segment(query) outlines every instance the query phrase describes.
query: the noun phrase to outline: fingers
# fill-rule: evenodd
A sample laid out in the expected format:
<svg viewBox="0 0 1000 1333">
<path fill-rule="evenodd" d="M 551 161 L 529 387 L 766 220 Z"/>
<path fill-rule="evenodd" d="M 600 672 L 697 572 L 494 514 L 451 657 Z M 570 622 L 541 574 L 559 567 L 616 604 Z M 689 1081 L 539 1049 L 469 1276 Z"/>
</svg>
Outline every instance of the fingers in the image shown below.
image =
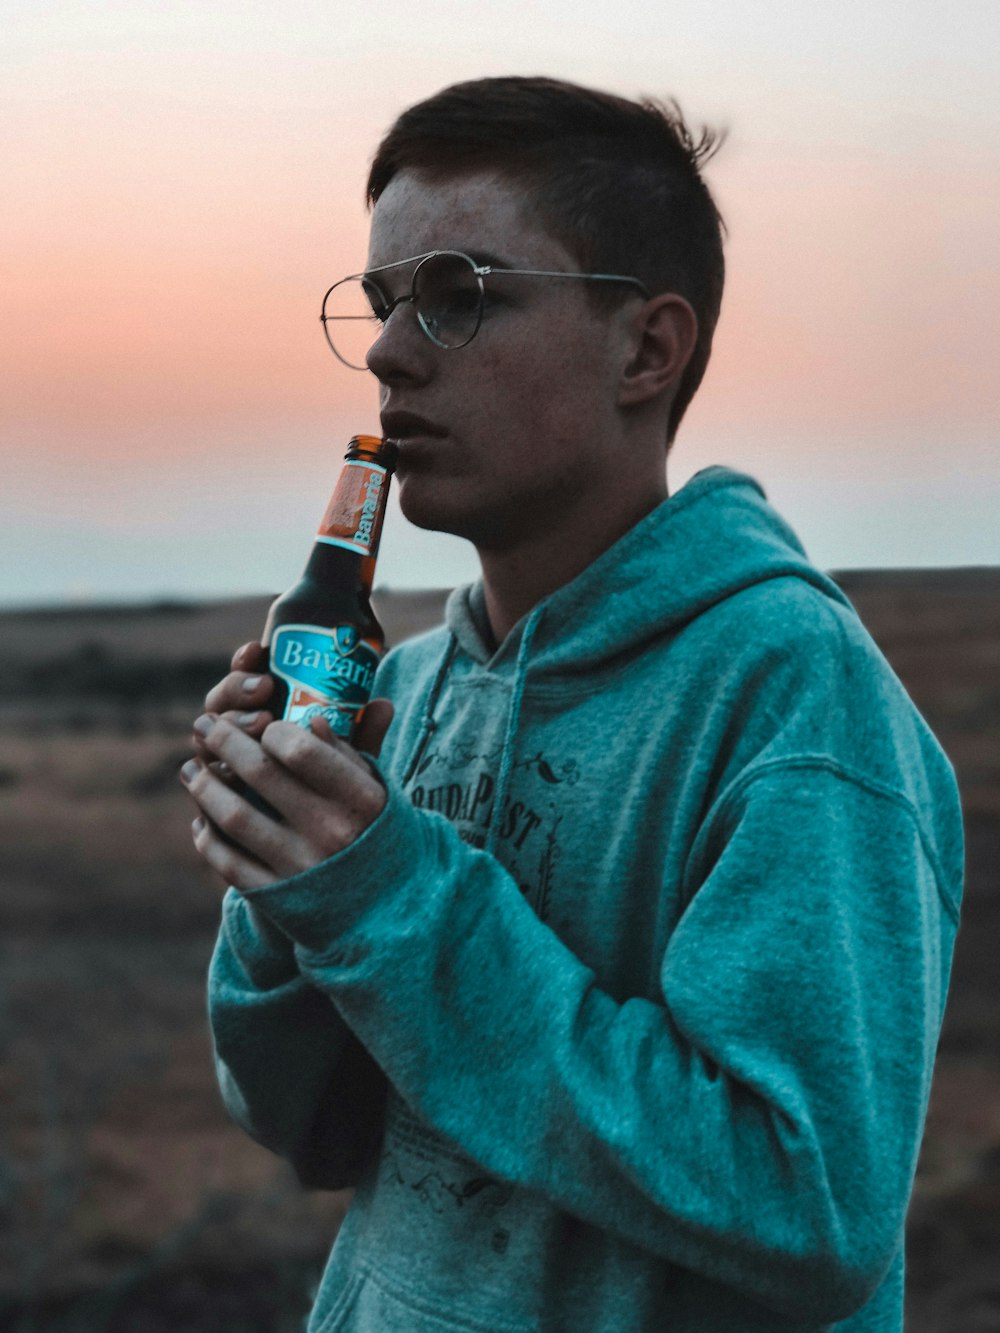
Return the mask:
<svg viewBox="0 0 1000 1333">
<path fill-rule="evenodd" d="M 296 830 L 274 820 L 248 800 L 243 790 L 234 788 L 219 776 L 216 765 L 207 765 L 194 758 L 182 767 L 180 776 L 199 809 L 206 826 L 195 829 L 195 845 L 212 867 L 238 887 L 267 883 L 296 874 L 302 867 L 305 847 Z M 256 743 L 245 741 L 258 750 Z"/>
<path fill-rule="evenodd" d="M 356 749 L 377 758 L 380 753 L 384 739 L 394 716 L 393 704 L 387 699 L 377 698 L 369 701 L 362 714 L 353 738 L 352 743 Z"/>
<path fill-rule="evenodd" d="M 256 709 L 240 712 L 233 710 L 225 711 L 220 715 L 232 725 L 239 728 L 241 732 L 258 741 L 267 727 L 273 720 L 273 716 L 269 711 Z M 192 735 L 193 747 L 196 755 L 208 763 L 214 758 L 213 754 L 205 744 L 202 736 L 195 730 Z"/>
<path fill-rule="evenodd" d="M 258 642 L 251 642 L 237 649 L 232 658 L 233 670 L 209 691 L 205 700 L 205 708 L 207 712 L 223 716 L 258 740 L 274 716 L 263 707 L 274 691 L 274 679 L 265 673 L 268 660 L 267 650 Z M 211 757 L 200 736 L 196 732 L 193 739 L 195 753 L 207 761 Z"/>
<path fill-rule="evenodd" d="M 219 714 L 229 712 L 239 713 L 262 707 L 273 692 L 274 682 L 272 677 L 261 672 L 232 671 L 208 692 L 205 701 L 205 711 Z"/>
<path fill-rule="evenodd" d="M 248 786 L 265 799 L 284 818 L 295 809 L 300 793 L 298 781 L 282 769 L 282 765 L 263 750 L 259 742 L 228 719 L 204 715 L 196 720 L 194 729 L 209 760 L 202 762 L 200 755 L 193 762 L 201 768 L 211 770 L 216 778 L 219 762 L 236 778 L 235 788 L 238 796 L 241 784 Z M 204 783 L 196 790 L 192 777 L 194 770 L 185 764 L 181 775 L 200 804 L 204 804 L 199 793 L 208 789 Z M 226 833 L 241 841 L 242 828 L 233 829 L 216 816 L 215 808 L 206 812 Z M 226 802 L 223 810 L 227 818 L 240 818 Z M 245 800 L 240 799 L 240 805 L 248 805 Z"/>
<path fill-rule="evenodd" d="M 293 723 L 277 722 L 268 727 L 261 740 L 261 749 L 304 784 L 314 800 L 299 800 L 294 818 L 307 836 L 321 841 L 328 851 L 345 846 L 356 838 L 377 816 L 385 805 L 386 795 L 384 787 L 367 763 L 350 745 L 338 738 L 323 741 Z"/>
<path fill-rule="evenodd" d="M 249 854 L 223 837 L 215 827 L 201 814 L 192 822 L 193 845 L 209 867 L 219 875 L 225 884 L 241 889 L 260 888 L 274 882 L 274 874 Z"/>
<path fill-rule="evenodd" d="M 189 760 L 180 776 L 209 824 L 196 834 L 213 858 L 212 867 L 238 887 L 260 882 L 260 866 L 274 874 L 264 882 L 287 878 L 343 850 L 364 832 L 385 807 L 386 791 L 368 760 L 339 737 L 322 738 L 288 721 L 270 723 L 259 742 L 228 720 L 205 715 L 194 724 L 212 761 Z M 219 778 L 219 762 L 272 807 L 271 816 L 255 808 L 239 785 Z M 233 856 L 249 858 L 238 863 L 216 841 L 212 825 L 222 842 L 236 844 Z"/>
<path fill-rule="evenodd" d="M 277 722 L 268 727 L 260 742 L 262 751 L 315 791 L 332 792 L 342 783 L 352 783 L 360 777 L 379 786 L 364 761 L 347 742 L 333 734 L 322 719 L 316 720 L 327 728 L 321 737 L 291 722 Z"/>
<path fill-rule="evenodd" d="M 268 654 L 267 650 L 259 641 L 252 641 L 241 646 L 234 652 L 231 662 L 231 670 L 238 672 L 262 672 L 267 668 Z"/>
</svg>

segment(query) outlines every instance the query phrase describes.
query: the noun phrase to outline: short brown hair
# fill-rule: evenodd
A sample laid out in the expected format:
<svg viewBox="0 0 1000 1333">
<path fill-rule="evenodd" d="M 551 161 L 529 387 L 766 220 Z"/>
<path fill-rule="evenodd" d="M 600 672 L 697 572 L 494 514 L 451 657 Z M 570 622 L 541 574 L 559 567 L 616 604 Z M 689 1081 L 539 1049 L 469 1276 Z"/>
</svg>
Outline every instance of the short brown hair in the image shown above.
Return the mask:
<svg viewBox="0 0 1000 1333">
<path fill-rule="evenodd" d="M 724 281 L 723 220 L 699 171 L 723 140 L 706 127 L 695 140 L 675 101 L 632 100 L 548 78 L 509 76 L 457 83 L 404 111 L 388 131 L 374 154 L 366 194 L 372 206 L 397 172 L 411 168 L 440 178 L 478 170 L 496 170 L 512 181 L 534 187 L 533 201 L 544 224 L 588 271 L 615 272 L 638 277 L 652 294 L 674 291 L 690 302 L 698 321 L 698 338 L 673 402 L 667 440 L 672 443 L 681 418 L 703 377 L 719 312 Z M 612 295 L 595 284 L 590 298 L 599 303 Z"/>
</svg>

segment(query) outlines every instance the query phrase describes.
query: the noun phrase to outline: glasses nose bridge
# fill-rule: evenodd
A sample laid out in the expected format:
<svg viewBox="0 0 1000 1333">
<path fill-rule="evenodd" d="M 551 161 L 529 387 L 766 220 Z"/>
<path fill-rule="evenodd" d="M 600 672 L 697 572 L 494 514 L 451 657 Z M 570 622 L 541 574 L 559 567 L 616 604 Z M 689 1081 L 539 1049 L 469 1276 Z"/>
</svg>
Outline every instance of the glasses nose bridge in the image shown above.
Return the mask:
<svg viewBox="0 0 1000 1333">
<path fill-rule="evenodd" d="M 379 332 L 379 339 L 383 336 L 387 330 L 390 319 L 400 305 L 410 304 L 417 319 L 417 323 L 422 333 L 425 333 L 418 305 L 418 295 L 414 289 L 410 291 L 399 295 L 390 300 L 387 304 L 381 319 L 381 328 Z"/>
<path fill-rule="evenodd" d="M 416 295 L 412 290 L 408 293 L 404 293 L 392 299 L 387 305 L 384 321 L 386 323 L 398 306 L 407 303 L 416 304 Z"/>
<path fill-rule="evenodd" d="M 379 379 L 385 382 L 389 377 L 398 373 L 404 365 L 411 366 L 413 353 L 428 342 L 429 337 L 419 313 L 418 294 L 411 289 L 389 300 L 383 308 L 374 340 L 371 344 L 366 355 L 367 368 Z M 415 330 L 411 329 L 410 338 L 406 338 L 406 327 L 390 329 L 390 321 L 397 308 L 407 304 L 412 306 L 415 317 Z M 417 335 L 415 345 L 411 341 L 414 330 Z M 400 333 L 404 335 L 402 343 L 398 341 Z"/>
</svg>

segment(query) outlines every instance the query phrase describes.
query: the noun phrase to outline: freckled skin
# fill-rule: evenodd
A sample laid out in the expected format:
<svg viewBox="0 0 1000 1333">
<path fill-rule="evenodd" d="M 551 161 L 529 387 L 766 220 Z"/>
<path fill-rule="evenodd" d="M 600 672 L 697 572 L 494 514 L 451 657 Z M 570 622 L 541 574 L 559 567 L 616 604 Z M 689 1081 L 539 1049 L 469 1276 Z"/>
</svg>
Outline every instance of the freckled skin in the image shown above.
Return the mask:
<svg viewBox="0 0 1000 1333">
<path fill-rule="evenodd" d="M 410 304 L 398 306 L 369 354 L 369 366 L 380 382 L 381 409 L 416 412 L 444 430 L 444 437 L 403 441 L 397 474 L 401 509 L 415 525 L 456 533 L 477 545 L 487 585 L 529 580 L 531 568 L 550 568 L 557 586 L 579 569 L 566 570 L 567 552 L 581 569 L 666 495 L 664 426 L 652 422 L 649 412 L 620 404 L 618 384 L 636 346 L 635 315 L 644 301 L 624 291 L 621 306 L 609 314 L 592 310 L 585 282 L 509 277 L 494 282 L 497 304 L 488 307 L 481 329 L 470 345 L 452 352 L 435 347 L 422 333 Z M 405 170 L 391 180 L 373 211 L 368 265 L 374 267 L 434 249 L 486 250 L 503 257 L 511 267 L 576 272 L 582 265 L 533 215 L 523 191 L 489 172 L 436 181 Z M 389 297 L 407 291 L 411 270 L 404 269 L 391 276 Z M 658 406 L 665 413 L 668 396 Z"/>
</svg>

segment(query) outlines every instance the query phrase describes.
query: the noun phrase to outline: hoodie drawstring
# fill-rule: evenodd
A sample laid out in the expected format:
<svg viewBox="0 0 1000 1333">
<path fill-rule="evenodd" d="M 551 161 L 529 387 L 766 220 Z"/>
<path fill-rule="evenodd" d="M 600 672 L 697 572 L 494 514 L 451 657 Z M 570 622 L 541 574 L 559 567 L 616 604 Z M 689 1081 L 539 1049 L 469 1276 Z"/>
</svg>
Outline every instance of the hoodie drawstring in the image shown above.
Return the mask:
<svg viewBox="0 0 1000 1333">
<path fill-rule="evenodd" d="M 449 641 L 435 676 L 429 693 L 419 736 L 410 764 L 403 777 L 403 786 L 407 786 L 416 773 L 431 735 L 437 729 L 437 723 L 434 713 L 450 667 L 458 648 L 458 643 L 454 635 L 449 635 Z"/>
<path fill-rule="evenodd" d="M 515 745 L 525 684 L 528 658 L 535 633 L 541 617 L 541 607 L 537 607 L 526 623 L 518 651 L 497 784 L 488 822 L 485 850 L 493 854 L 501 823 L 499 815 L 506 796 L 514 763 Z M 435 711 L 453 660 L 458 650 L 458 642 L 454 635 L 449 635 L 449 641 L 435 675 L 427 698 L 420 733 L 411 760 L 403 778 L 403 786 L 407 786 L 417 773 L 429 740 L 438 727 Z"/>
<path fill-rule="evenodd" d="M 499 813 L 502 809 L 514 763 L 516 733 L 518 728 L 527 668 L 527 660 L 533 638 L 543 609 L 539 606 L 532 612 L 524 629 L 516 660 L 514 680 L 505 733 L 503 750 L 493 805 L 490 814 L 485 849 L 491 855 L 494 851 L 500 827 Z"/>
</svg>

